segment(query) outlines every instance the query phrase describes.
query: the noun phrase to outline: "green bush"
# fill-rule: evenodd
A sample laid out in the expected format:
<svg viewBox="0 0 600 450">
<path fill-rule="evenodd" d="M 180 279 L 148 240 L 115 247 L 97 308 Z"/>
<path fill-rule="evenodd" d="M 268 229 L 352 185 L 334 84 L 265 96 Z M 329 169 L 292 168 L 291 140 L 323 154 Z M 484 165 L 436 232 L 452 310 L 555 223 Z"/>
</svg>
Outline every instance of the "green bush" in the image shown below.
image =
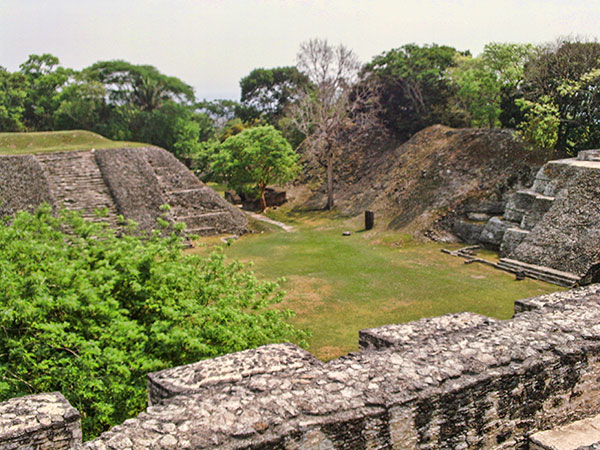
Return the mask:
<svg viewBox="0 0 600 450">
<path fill-rule="evenodd" d="M 205 258 L 183 253 L 180 237 L 157 232 L 145 241 L 127 232 L 120 236 L 106 225 L 84 221 L 79 215 L 63 211 L 55 216 L 46 205 L 33 214 L 21 212 L 11 222 L 4 220 L 0 225 L 0 401 L 27 394 L 60 390 L 83 415 L 84 436 L 88 438 L 140 412 L 146 405 L 145 375 L 150 372 L 268 343 L 292 340 L 302 343 L 306 334 L 285 322 L 293 313 L 269 307 L 282 300 L 283 294 L 276 283 L 259 281 L 241 262 L 226 263 L 221 253 Z"/>
</svg>

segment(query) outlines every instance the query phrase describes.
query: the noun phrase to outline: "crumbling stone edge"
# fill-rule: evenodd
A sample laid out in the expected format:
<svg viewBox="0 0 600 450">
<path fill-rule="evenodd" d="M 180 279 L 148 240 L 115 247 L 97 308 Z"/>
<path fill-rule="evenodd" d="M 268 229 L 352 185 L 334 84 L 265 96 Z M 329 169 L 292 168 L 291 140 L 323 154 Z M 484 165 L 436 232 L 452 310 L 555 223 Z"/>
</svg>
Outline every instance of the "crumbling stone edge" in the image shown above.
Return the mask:
<svg viewBox="0 0 600 450">
<path fill-rule="evenodd" d="M 67 403 L 53 399 L 58 393 L 14 399 L 0 405 L 0 448 L 9 448 L 16 439 L 32 448 L 69 448 L 63 438 L 55 447 L 40 439 L 26 441 L 35 431 L 71 428 L 69 446 L 94 449 L 183 448 L 273 449 L 370 448 L 376 449 L 495 448 L 527 448 L 527 439 L 532 433 L 600 413 L 600 284 L 517 301 L 513 319 L 497 320 L 466 312 L 360 331 L 360 351 L 323 364 L 308 353 L 292 344 L 275 344 L 150 374 L 148 378 L 149 406 L 146 411 L 81 446 L 77 442 L 79 418 Z M 45 402 L 62 405 L 49 424 L 39 413 Z M 16 402 L 20 405 L 11 416 L 1 413 Z"/>
</svg>

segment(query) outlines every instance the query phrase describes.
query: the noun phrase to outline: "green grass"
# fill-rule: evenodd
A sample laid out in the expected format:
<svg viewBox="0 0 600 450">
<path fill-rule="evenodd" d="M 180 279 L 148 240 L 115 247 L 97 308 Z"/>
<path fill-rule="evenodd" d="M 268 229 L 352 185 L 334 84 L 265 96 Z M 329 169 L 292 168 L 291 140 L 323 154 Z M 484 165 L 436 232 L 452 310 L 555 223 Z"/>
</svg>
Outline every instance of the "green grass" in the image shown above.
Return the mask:
<svg viewBox="0 0 600 450">
<path fill-rule="evenodd" d="M 409 235 L 382 231 L 359 232 L 360 222 L 356 220 L 347 221 L 322 212 L 290 213 L 280 208 L 269 216 L 296 226 L 296 232 L 273 231 L 244 236 L 223 249 L 227 256 L 245 261 L 253 261 L 256 274 L 260 277 L 273 280 L 282 277 L 287 279 L 282 285 L 288 293 L 283 306 L 298 312 L 292 323 L 313 331 L 309 350 L 319 358 L 330 359 L 358 349 L 358 330 L 393 323 L 399 323 L 453 312 L 470 311 L 502 319 L 512 317 L 514 300 L 555 291 L 560 287 L 528 279 L 517 283 L 512 275 L 480 264 L 463 264 L 464 260 L 441 253 L 442 244 L 415 242 Z M 343 230 L 354 230 L 351 236 L 342 236 Z M 484 257 L 493 258 L 493 254 L 485 252 Z M 207 251 L 205 246 L 197 251 Z"/>
<path fill-rule="evenodd" d="M 36 153 L 44 153 L 64 151 L 88 150 L 94 148 L 105 148 L 134 147 L 146 145 L 139 143 L 120 141 L 113 141 L 93 132 L 78 130 L 72 130 L 68 131 L 37 132 L 21 133 L 0 133 L 0 154 L 7 155 L 12 155 Z"/>
</svg>

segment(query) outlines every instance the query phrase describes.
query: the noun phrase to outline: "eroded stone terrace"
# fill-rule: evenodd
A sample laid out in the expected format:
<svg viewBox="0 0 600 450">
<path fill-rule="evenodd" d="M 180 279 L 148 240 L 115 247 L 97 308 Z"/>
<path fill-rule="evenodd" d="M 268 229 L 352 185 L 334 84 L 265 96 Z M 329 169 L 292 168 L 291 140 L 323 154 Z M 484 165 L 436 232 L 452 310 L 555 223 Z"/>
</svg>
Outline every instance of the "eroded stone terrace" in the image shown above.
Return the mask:
<svg viewBox="0 0 600 450">
<path fill-rule="evenodd" d="M 360 337 L 362 350 L 324 364 L 292 344 L 270 345 L 151 374 L 148 378 L 150 407 L 143 413 L 82 446 L 87 449 L 187 448 L 266 449 L 349 449 L 528 448 L 528 435 L 598 413 L 600 408 L 600 284 L 588 287 L 517 301 L 514 319 L 501 321 L 470 313 L 460 313 L 403 324 L 363 330 Z"/>
</svg>

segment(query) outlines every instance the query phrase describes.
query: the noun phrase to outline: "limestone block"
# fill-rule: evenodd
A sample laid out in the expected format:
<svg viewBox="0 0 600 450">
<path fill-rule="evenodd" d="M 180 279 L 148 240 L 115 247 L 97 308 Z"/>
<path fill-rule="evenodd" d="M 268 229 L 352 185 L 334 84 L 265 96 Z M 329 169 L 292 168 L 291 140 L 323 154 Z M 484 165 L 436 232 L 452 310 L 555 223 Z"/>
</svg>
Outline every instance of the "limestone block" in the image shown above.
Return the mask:
<svg viewBox="0 0 600 450">
<path fill-rule="evenodd" d="M 559 427 L 549 430 L 536 433 L 530 437 L 530 449 L 535 450 L 578 450 L 584 448 L 600 448 L 600 415 L 584 419 Z"/>
<path fill-rule="evenodd" d="M 461 240 L 470 244 L 474 244 L 479 243 L 479 238 L 485 226 L 485 223 L 470 222 L 463 220 L 458 219 L 454 222 L 453 229 L 453 233 Z"/>
<path fill-rule="evenodd" d="M 39 449 L 45 448 L 60 449 L 70 449 L 81 443 L 81 431 L 80 416 L 77 410 L 71 406 L 61 393 L 56 392 L 52 393 L 32 395 L 9 400 L 0 404 L 0 449 L 24 448 Z"/>
<path fill-rule="evenodd" d="M 517 247 L 525 238 L 529 234 L 529 230 L 524 230 L 520 228 L 512 227 L 506 230 L 504 234 L 500 248 L 500 256 L 506 256 L 513 252 Z"/>
<path fill-rule="evenodd" d="M 499 249 L 505 233 L 508 228 L 513 227 L 515 224 L 511 222 L 505 221 L 498 217 L 492 217 L 486 224 L 479 238 L 480 242 L 487 247 L 495 249 Z"/>
</svg>

